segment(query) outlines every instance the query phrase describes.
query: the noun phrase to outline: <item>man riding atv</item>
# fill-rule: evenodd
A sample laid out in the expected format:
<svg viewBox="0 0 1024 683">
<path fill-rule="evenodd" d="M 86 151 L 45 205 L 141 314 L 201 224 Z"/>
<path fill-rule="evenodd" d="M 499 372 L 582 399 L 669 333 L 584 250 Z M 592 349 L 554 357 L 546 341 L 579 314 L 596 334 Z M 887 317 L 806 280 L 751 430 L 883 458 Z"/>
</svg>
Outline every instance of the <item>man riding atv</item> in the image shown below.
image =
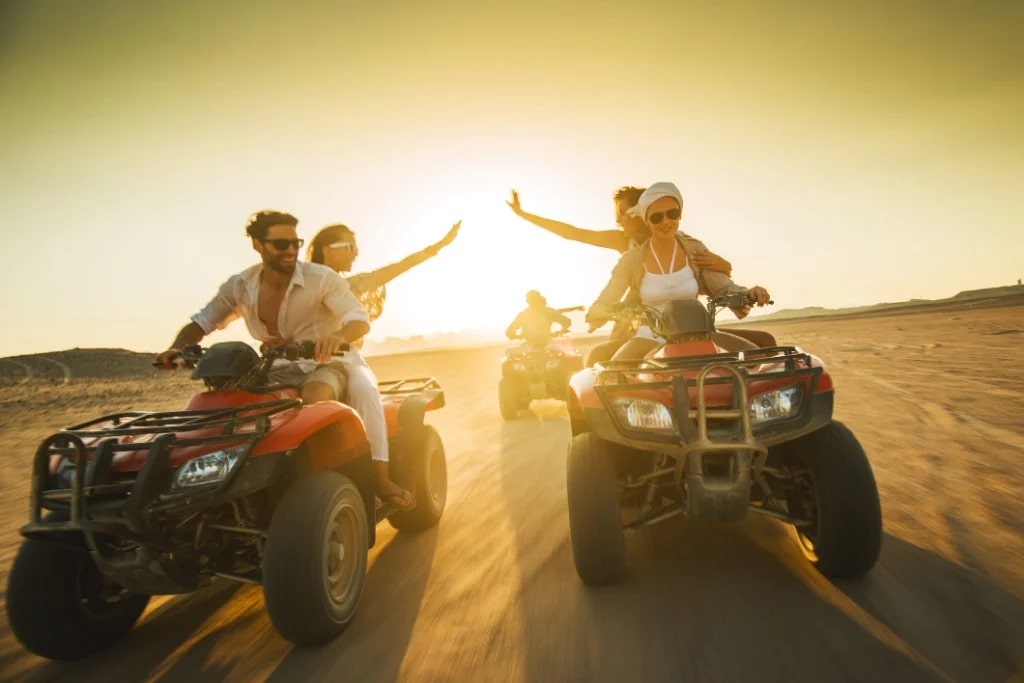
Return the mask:
<svg viewBox="0 0 1024 683">
<path fill-rule="evenodd" d="M 298 261 L 298 252 L 304 241 L 296 236 L 298 219 L 287 213 L 265 210 L 254 214 L 246 228 L 252 247 L 261 257 L 262 262 L 230 277 L 221 287 L 216 296 L 179 331 L 170 348 L 156 356 L 158 363 L 169 366 L 185 347 L 198 344 L 207 334 L 224 327 L 239 316 L 243 318 L 252 337 L 269 347 L 291 342 L 315 341 L 315 360 L 277 360 L 268 379 L 275 382 L 301 386 L 301 398 L 306 403 L 344 399 L 361 415 L 375 415 L 378 419 L 366 422 L 384 424 L 382 399 L 374 382 L 347 382 L 347 374 L 361 371 L 361 358 L 356 350 L 345 351 L 340 359 L 339 350 L 369 333 L 369 317 L 345 279 L 326 266 Z M 412 494 L 398 486 L 389 475 L 387 433 L 378 438 L 368 433 L 379 498 L 400 510 L 410 510 L 415 504 Z"/>
<path fill-rule="evenodd" d="M 526 293 L 527 308 L 520 312 L 506 330 L 506 336 L 510 339 L 522 338 L 528 347 L 542 349 L 548 345 L 554 336 L 551 331 L 551 324 L 556 323 L 563 327 L 557 334 L 566 334 L 571 326 L 571 320 L 561 312 L 547 306 L 547 300 L 536 290 L 531 290 Z"/>
</svg>

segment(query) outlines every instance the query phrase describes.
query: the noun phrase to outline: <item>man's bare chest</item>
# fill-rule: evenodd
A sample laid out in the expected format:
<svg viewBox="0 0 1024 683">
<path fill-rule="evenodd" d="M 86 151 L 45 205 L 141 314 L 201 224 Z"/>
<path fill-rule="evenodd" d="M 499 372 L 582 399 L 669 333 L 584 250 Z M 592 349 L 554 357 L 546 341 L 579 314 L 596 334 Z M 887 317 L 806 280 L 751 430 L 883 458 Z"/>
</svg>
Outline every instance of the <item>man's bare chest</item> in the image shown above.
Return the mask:
<svg viewBox="0 0 1024 683">
<path fill-rule="evenodd" d="M 275 336 L 279 335 L 278 323 L 279 313 L 285 294 L 286 290 L 263 286 L 259 290 L 257 305 L 257 312 L 260 320 L 264 325 L 269 333 Z"/>
</svg>

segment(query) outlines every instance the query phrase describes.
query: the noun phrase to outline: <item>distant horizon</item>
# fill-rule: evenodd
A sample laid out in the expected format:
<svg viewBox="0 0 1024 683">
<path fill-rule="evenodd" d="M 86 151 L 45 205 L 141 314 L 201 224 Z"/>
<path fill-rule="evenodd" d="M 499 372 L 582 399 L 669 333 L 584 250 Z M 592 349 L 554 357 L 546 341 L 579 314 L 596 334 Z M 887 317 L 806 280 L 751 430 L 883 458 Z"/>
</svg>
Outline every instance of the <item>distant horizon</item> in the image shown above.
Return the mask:
<svg viewBox="0 0 1024 683">
<path fill-rule="evenodd" d="M 858 311 L 865 308 L 868 315 L 876 308 L 880 308 L 879 313 L 885 313 L 885 307 L 897 307 L 903 304 L 941 304 L 980 293 L 994 292 L 980 299 L 1024 295 L 1024 284 L 1009 284 L 961 290 L 949 296 L 935 299 L 912 299 L 900 301 L 887 301 L 859 306 L 847 306 L 839 308 L 816 306 L 774 311 L 759 311 L 742 320 L 730 318 L 718 323 L 726 328 L 731 325 L 742 326 L 760 318 L 763 323 L 780 323 L 818 317 L 830 317 L 833 313 L 842 316 L 845 311 Z M 415 352 L 419 350 L 441 351 L 482 344 L 493 345 L 514 343 L 503 335 L 504 329 L 468 328 L 462 330 L 410 335 L 402 337 L 387 337 L 380 340 L 366 339 L 363 351 L 368 356 Z M 79 350 L 118 350 L 142 354 L 156 353 L 164 349 L 144 350 L 115 346 L 75 347 L 0 356 L 11 359 Z M 601 340 L 609 336 L 612 327 L 608 325 L 592 333 L 576 329 L 568 334 L 569 338 Z M 258 346 L 252 338 L 237 338 L 216 332 L 203 341 L 208 344 L 224 341 L 242 341 Z M 792 312 L 799 312 L 807 309 L 828 310 L 829 314 L 785 315 Z M 569 313 L 575 323 L 582 320 L 583 313 Z M 410 345 L 419 341 L 425 342 L 422 346 L 413 349 Z M 447 345 L 437 345 L 442 339 L 451 339 Z M 998 290 L 1009 290 L 1000 294 Z"/>
</svg>

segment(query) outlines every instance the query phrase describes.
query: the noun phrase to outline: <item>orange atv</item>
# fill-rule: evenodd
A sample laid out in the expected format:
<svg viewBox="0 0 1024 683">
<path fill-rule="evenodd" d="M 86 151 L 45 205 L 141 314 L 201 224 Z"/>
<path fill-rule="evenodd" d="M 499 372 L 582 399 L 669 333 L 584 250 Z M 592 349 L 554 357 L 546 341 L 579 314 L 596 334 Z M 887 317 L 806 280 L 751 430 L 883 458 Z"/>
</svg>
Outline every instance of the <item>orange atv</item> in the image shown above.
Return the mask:
<svg viewBox="0 0 1024 683">
<path fill-rule="evenodd" d="M 753 511 L 791 524 L 805 556 L 827 577 L 859 577 L 871 569 L 879 556 L 882 533 L 879 497 L 869 460 L 852 432 L 833 418 L 834 383 L 821 360 L 795 346 L 772 346 L 731 353 L 714 343 L 714 315 L 717 307 L 741 308 L 748 304 L 743 294 L 711 299 L 706 310 L 695 300 L 672 301 L 664 309 L 624 307 L 617 313 L 621 319 L 638 319 L 666 342 L 641 360 L 600 362 L 573 375 L 568 404 L 573 437 L 568 449 L 567 486 L 570 533 L 576 570 L 587 584 L 617 583 L 627 572 L 624 533 L 676 515 L 711 523 L 737 521 Z"/>
<path fill-rule="evenodd" d="M 285 345 L 261 356 L 245 343 L 225 342 L 207 348 L 191 347 L 180 358 L 208 388 L 194 395 L 184 411 L 115 413 L 61 430 L 44 440 L 34 456 L 29 523 L 19 530 L 25 538 L 11 568 L 7 590 L 7 616 L 13 633 L 29 651 L 54 660 L 75 660 L 112 645 L 135 625 L 152 595 L 189 593 L 209 584 L 214 577 L 262 585 L 269 617 L 280 635 L 301 646 L 323 643 L 342 633 L 356 614 L 377 523 L 386 518 L 398 530 L 421 530 L 438 524 L 446 503 L 447 477 L 444 448 L 436 430 L 423 422 L 425 412 L 444 406 L 444 392 L 432 377 L 380 383 L 390 440 L 392 479 L 414 492 L 418 506 L 406 512 L 375 506 L 375 478 L 362 419 L 350 406 L 334 401 L 302 405 L 296 387 L 267 384 L 266 376 L 275 359 L 311 358 L 312 343 Z"/>
</svg>

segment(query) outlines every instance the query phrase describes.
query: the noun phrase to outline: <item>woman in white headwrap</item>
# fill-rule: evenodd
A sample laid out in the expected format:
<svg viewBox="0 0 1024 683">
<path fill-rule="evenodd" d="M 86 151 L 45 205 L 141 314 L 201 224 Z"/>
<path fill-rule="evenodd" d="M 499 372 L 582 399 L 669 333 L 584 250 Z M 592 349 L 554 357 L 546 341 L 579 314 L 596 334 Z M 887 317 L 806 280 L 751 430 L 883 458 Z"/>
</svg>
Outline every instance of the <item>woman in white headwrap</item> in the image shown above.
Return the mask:
<svg viewBox="0 0 1024 683">
<path fill-rule="evenodd" d="M 647 188 L 631 211 L 649 226 L 651 235 L 639 248 L 626 252 L 615 266 L 611 278 L 585 317 L 594 329 L 610 320 L 614 308 L 629 290 L 645 305 L 662 306 L 670 301 L 685 298 L 696 298 L 701 291 L 717 296 L 740 292 L 747 293 L 762 307 L 771 299 L 764 287 L 756 286 L 749 289 L 736 285 L 726 274 L 701 268 L 696 257 L 708 251 L 702 242 L 678 232 L 684 202 L 678 188 L 670 182 L 659 182 Z M 644 326 L 613 355 L 613 360 L 642 358 L 646 353 L 664 342 Z M 719 331 L 715 339 L 718 344 L 731 350 L 756 347 L 750 341 Z M 734 311 L 741 318 L 747 314 L 748 308 Z"/>
</svg>

